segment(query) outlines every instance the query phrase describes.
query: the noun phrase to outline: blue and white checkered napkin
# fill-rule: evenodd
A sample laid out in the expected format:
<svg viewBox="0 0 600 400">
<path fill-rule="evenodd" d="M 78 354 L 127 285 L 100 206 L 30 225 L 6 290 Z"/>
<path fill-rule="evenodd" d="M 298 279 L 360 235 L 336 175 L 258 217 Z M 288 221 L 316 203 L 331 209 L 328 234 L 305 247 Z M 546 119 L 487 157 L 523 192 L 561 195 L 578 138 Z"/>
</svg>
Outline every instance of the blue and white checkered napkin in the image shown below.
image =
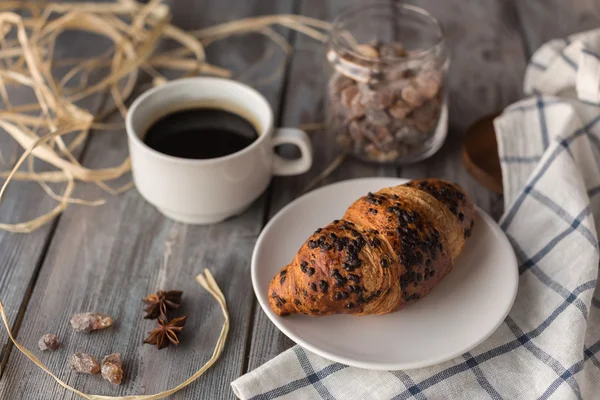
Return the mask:
<svg viewBox="0 0 600 400">
<path fill-rule="evenodd" d="M 595 217 L 600 217 L 600 29 L 547 43 L 533 57 L 527 69 L 524 86 L 530 97 L 507 108 L 495 122 L 503 174 L 506 212 L 500 223 L 512 243 L 519 260 L 520 283 L 516 302 L 506 320 L 492 336 L 473 350 L 445 363 L 427 368 L 404 371 L 371 371 L 350 367 L 324 359 L 296 346 L 232 383 L 235 394 L 242 399 L 486 399 L 600 399 L 600 291 L 597 287 L 599 255 Z"/>
</svg>

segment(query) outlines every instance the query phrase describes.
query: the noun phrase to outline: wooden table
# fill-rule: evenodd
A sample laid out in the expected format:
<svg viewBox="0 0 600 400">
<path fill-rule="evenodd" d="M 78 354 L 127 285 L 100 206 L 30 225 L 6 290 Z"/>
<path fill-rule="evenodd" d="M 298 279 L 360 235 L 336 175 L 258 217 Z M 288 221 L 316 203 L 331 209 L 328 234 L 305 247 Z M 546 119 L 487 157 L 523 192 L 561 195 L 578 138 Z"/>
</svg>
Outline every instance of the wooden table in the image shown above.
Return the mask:
<svg viewBox="0 0 600 400">
<path fill-rule="evenodd" d="M 0 233 L 0 298 L 4 301 L 13 333 L 60 377 L 84 392 L 111 395 L 152 393 L 170 388 L 184 380 L 210 357 L 222 323 L 221 311 L 215 302 L 192 278 L 204 268 L 210 268 L 225 293 L 232 320 L 226 349 L 218 363 L 196 382 L 172 399 L 210 399 L 233 398 L 229 383 L 245 372 L 254 369 L 294 344 L 273 327 L 257 304 L 250 282 L 250 257 L 256 238 L 267 221 L 282 207 L 300 194 L 303 188 L 337 156 L 330 134 L 313 132 L 315 164 L 308 174 L 273 181 L 266 193 L 245 214 L 214 226 L 188 226 L 165 219 L 133 189 L 118 197 L 111 197 L 103 207 L 70 206 L 60 217 L 31 234 Z M 479 118 L 498 111 L 521 97 L 522 79 L 528 57 L 546 40 L 599 26 L 600 3 L 596 0 L 423 0 L 418 3 L 438 16 L 444 25 L 452 56 L 450 84 L 450 133 L 445 145 L 433 158 L 414 166 L 398 168 L 382 167 L 349 160 L 319 185 L 344 179 L 369 176 L 440 177 L 456 181 L 468 190 L 479 206 L 498 218 L 503 208 L 501 197 L 488 191 L 466 174 L 460 159 L 460 139 L 469 125 Z M 259 88 L 273 105 L 279 126 L 291 126 L 323 120 L 323 96 L 326 79 L 321 49 L 314 40 L 285 29 L 278 29 L 297 49 L 284 72 Z M 214 0 L 196 1 L 172 0 L 173 23 L 185 29 L 195 29 L 243 17 L 275 13 L 295 13 L 330 20 L 350 1 L 296 0 Z M 8 335 L 1 331 L 0 399 L 75 399 L 9 344 Z M 182 314 L 190 316 L 180 346 L 161 351 L 141 343 L 153 323 L 143 320 L 141 298 L 161 288 L 185 290 Z M 272 46 L 257 35 L 231 39 L 210 47 L 207 56 L 214 63 L 240 71 L 248 71 L 259 62 L 261 72 L 276 65 L 264 59 Z M 100 357 L 113 352 L 121 352 L 127 369 L 124 384 L 116 388 L 97 376 L 78 375 L 70 371 L 65 362 L 74 351 L 85 351 Z M 54 203 L 34 184 L 17 184 L 11 187 L 0 209 L 3 222 L 23 221 L 50 209 Z M 125 134 L 97 132 L 77 155 L 83 164 L 92 167 L 114 166 L 127 155 Z M 113 329 L 89 335 L 74 333 L 68 323 L 72 314 L 83 311 L 104 311 L 117 319 Z M 81 33 L 60 44 L 56 51 L 83 56 L 95 47 L 95 39 Z M 36 344 L 40 335 L 50 332 L 57 333 L 64 344 L 58 352 L 39 354 Z M 91 199 L 105 195 L 96 185 L 80 185 L 76 196 Z M 0 146 L 9 146 L 6 134 L 0 136 Z"/>
</svg>

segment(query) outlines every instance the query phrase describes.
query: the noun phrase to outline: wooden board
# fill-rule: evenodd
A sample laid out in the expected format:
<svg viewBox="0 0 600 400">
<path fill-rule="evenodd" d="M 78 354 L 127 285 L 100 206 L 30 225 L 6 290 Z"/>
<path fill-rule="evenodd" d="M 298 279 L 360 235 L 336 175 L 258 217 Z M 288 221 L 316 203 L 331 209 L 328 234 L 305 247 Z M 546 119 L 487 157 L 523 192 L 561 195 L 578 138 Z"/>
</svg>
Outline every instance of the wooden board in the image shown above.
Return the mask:
<svg viewBox="0 0 600 400">
<path fill-rule="evenodd" d="M 217 304 L 194 280 L 194 276 L 209 267 L 225 293 L 231 315 L 231 329 L 223 358 L 196 384 L 172 399 L 208 399 L 233 397 L 229 384 L 240 374 L 253 295 L 250 284 L 249 261 L 253 245 L 263 221 L 263 199 L 241 216 L 215 226 L 192 227 L 167 220 L 133 190 L 119 197 L 109 198 L 106 205 L 98 208 L 70 207 L 61 218 L 45 258 L 17 339 L 38 354 L 36 342 L 43 333 L 56 332 L 64 343 L 57 353 L 40 354 L 41 360 L 70 384 L 86 392 L 109 395 L 152 393 L 174 387 L 195 372 L 211 355 L 222 324 L 221 311 Z M 180 311 L 189 317 L 180 346 L 159 351 L 141 342 L 155 322 L 143 321 L 141 297 L 162 288 L 184 290 L 184 305 Z M 198 28 L 251 15 L 292 12 L 291 2 L 255 0 L 242 3 L 234 0 L 221 0 L 207 3 L 172 2 L 174 23 L 185 29 Z M 38 399 L 40 393 L 67 399 L 76 397 L 65 392 L 51 379 L 18 352 L 13 351 L 5 374 L 0 383 L 0 399 Z M 99 358 L 113 352 L 122 352 L 126 376 L 123 386 L 115 387 L 97 376 L 76 375 L 67 366 L 68 357 L 76 351 L 90 352 Z M 266 50 L 263 39 L 257 35 L 233 40 L 209 48 L 211 62 L 244 71 L 259 61 Z M 101 132 L 93 136 L 82 163 L 92 167 L 115 165 L 127 155 L 126 134 Z M 90 335 L 74 333 L 69 326 L 70 315 L 84 311 L 101 311 L 112 315 L 118 323 L 112 329 Z M 260 89 L 275 106 L 279 103 L 281 78 Z M 88 199 L 104 195 L 100 188 L 87 184 L 78 195 Z M 265 68 L 273 67 L 267 60 Z"/>
<path fill-rule="evenodd" d="M 497 217 L 502 213 L 501 197 L 484 188 L 468 176 L 461 163 L 460 138 L 470 123 L 483 116 L 505 106 L 519 98 L 522 75 L 525 64 L 524 53 L 515 22 L 504 2 L 477 2 L 465 7 L 463 2 L 456 0 L 443 2 L 432 0 L 419 2 L 420 6 L 433 11 L 440 19 L 445 29 L 453 63 L 450 75 L 450 130 L 446 145 L 432 159 L 411 166 L 396 169 L 379 167 L 348 159 L 343 166 L 320 185 L 340 180 L 365 176 L 400 176 L 408 178 L 439 177 L 456 181 L 465 187 L 473 196 L 476 203 Z M 292 63 L 288 84 L 283 123 L 288 126 L 322 119 L 323 99 L 327 76 L 322 55 L 310 57 L 298 53 Z M 299 177 L 279 179 L 274 182 L 270 201 L 269 216 L 273 215 L 284 205 L 298 196 L 305 184 L 326 167 L 335 156 L 335 146 L 331 136 L 324 132 L 316 132 L 312 140 L 315 145 L 315 166 L 309 174 Z M 248 371 L 257 367 L 293 345 L 291 341 L 278 331 L 257 305 L 252 340 L 248 360 Z M 300 11 L 319 18 L 332 19 L 348 2 L 335 2 L 321 3 L 305 0 Z M 302 48 L 309 47 L 305 40 L 299 37 L 297 45 Z M 319 68 L 324 71 L 320 74 L 311 72 Z M 465 21 L 470 21 L 469 27 L 465 27 Z"/>
<path fill-rule="evenodd" d="M 27 305 L 49 242 L 56 226 L 58 219 L 29 234 L 11 233 L 0 229 L 0 296 L 5 306 L 8 318 L 14 332 L 18 332 L 21 316 Z M 51 210 L 57 203 L 47 195 L 37 183 L 13 180 L 8 187 L 0 207 L 0 216 L 3 223 L 21 223 L 37 217 Z M 64 32 L 57 40 L 55 54 L 57 58 L 82 57 L 96 55 L 106 49 L 107 42 L 99 43 L 95 46 L 89 47 L 90 40 L 98 39 L 97 36 L 83 32 L 74 32 Z M 23 151 L 7 133 L 0 129 L 0 149 L 3 155 L 1 170 L 10 170 Z M 37 102 L 33 91 L 10 84 L 8 91 L 13 106 Z M 0 333 L 2 347 L 0 354 L 0 377 L 2 374 L 12 347 L 9 343 L 8 337 Z M 104 93 L 99 93 L 79 104 L 91 110 L 99 109 L 104 101 Z M 38 160 L 34 163 L 36 171 L 57 170 L 49 165 Z M 62 193 L 65 185 L 50 185 L 58 193 Z M 75 157 L 80 157 L 84 145 L 74 152 Z M 6 109 L 1 101 L 0 109 Z M 4 184 L 4 180 L 0 178 L 0 183 Z M 24 165 L 21 170 L 26 170 Z"/>
<path fill-rule="evenodd" d="M 315 150 L 315 165 L 307 175 L 275 179 L 268 192 L 244 214 L 216 226 L 193 227 L 169 221 L 141 199 L 135 190 L 114 198 L 101 208 L 72 207 L 54 224 L 48 225 L 30 235 L 0 233 L 0 292 L 19 340 L 37 354 L 37 340 L 43 333 L 54 332 L 65 342 L 57 353 L 39 355 L 52 370 L 81 390 L 109 395 L 153 393 L 173 386 L 187 378 L 210 357 L 223 319 L 215 302 L 192 278 L 206 266 L 211 269 L 225 293 L 232 318 L 232 328 L 224 356 L 199 382 L 172 398 L 214 399 L 233 398 L 229 383 L 243 372 L 256 368 L 294 344 L 277 331 L 257 305 L 250 285 L 250 257 L 257 235 L 269 218 L 304 191 L 305 186 L 338 156 L 332 136 L 322 131 L 312 133 Z M 556 0 L 498 1 L 421 0 L 417 4 L 434 12 L 442 20 L 452 54 L 450 82 L 450 130 L 447 142 L 437 155 L 422 163 L 404 168 L 382 167 L 349 159 L 318 186 L 344 179 L 367 176 L 440 177 L 457 181 L 472 194 L 476 203 L 497 218 L 502 213 L 502 199 L 483 188 L 468 176 L 460 160 L 460 139 L 471 122 L 501 109 L 521 96 L 522 77 L 527 57 L 546 40 L 598 26 L 598 4 L 591 0 L 577 0 L 568 4 Z M 304 35 L 278 30 L 286 37 L 291 38 L 297 50 L 288 68 L 260 88 L 273 105 L 281 127 L 323 121 L 325 87 L 328 74 L 322 46 Z M 252 15 L 294 12 L 330 20 L 351 2 L 343 0 L 300 0 L 284 2 L 276 0 L 215 0 L 200 2 L 171 1 L 175 24 L 189 30 Z M 142 319 L 142 296 L 161 288 L 185 291 L 181 313 L 190 316 L 180 347 L 158 351 L 140 344 L 153 323 Z M 9 362 L 0 381 L 0 399 L 36 399 L 41 398 L 74 399 L 14 349 L 10 353 L 4 345 L 1 356 Z M 231 39 L 208 48 L 210 61 L 242 72 L 236 77 L 255 82 L 275 71 L 278 60 L 269 59 L 270 51 L 258 35 Z M 74 351 L 87 351 L 100 358 L 111 352 L 121 352 L 125 361 L 126 380 L 122 387 L 113 387 L 98 376 L 80 376 L 69 371 L 66 362 Z M 0 208 L 3 221 L 25 220 L 50 208 L 53 204 L 35 184 L 12 186 Z M 93 134 L 86 153 L 81 155 L 84 165 L 95 167 L 112 166 L 121 161 L 127 152 L 124 132 Z M 93 310 L 112 314 L 118 322 L 111 330 L 88 335 L 73 333 L 68 323 L 72 313 Z M 97 49 L 98 42 L 83 36 L 70 39 L 59 51 L 80 56 Z M 83 185 L 76 195 L 90 199 L 106 195 L 94 185 Z M 8 343 L 5 333 L 0 333 L 1 344 Z M 0 136 L 0 145 L 4 151 L 6 140 Z"/>
<path fill-rule="evenodd" d="M 596 0 L 572 0 L 568 1 L 554 0 L 536 0 L 532 1 L 519 1 L 515 2 L 528 56 L 532 55 L 540 46 L 549 40 L 557 38 L 563 38 L 572 34 L 600 27 L 600 3 Z"/>
</svg>

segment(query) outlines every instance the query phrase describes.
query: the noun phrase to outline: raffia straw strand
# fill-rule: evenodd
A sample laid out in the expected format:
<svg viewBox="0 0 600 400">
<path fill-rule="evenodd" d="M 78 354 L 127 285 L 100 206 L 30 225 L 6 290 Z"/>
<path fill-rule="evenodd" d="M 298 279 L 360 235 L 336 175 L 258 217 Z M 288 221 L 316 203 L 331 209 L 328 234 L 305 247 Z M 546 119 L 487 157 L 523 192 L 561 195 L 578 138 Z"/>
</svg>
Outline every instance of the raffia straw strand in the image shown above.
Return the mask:
<svg viewBox="0 0 600 400">
<path fill-rule="evenodd" d="M 96 207 L 105 204 L 105 199 L 91 200 L 87 200 L 70 197 L 71 198 L 66 198 L 60 195 L 56 194 L 52 188 L 44 181 L 37 181 L 37 182 L 47 194 L 55 200 L 60 202 L 65 201 L 70 204 L 77 204 L 87 206 L 91 206 Z M 28 169 L 31 174 L 36 174 L 34 167 L 34 158 L 30 154 L 27 159 L 28 163 Z"/>
<path fill-rule="evenodd" d="M 117 196 L 122 193 L 128 190 L 134 186 L 134 182 L 132 181 L 129 182 L 116 189 L 114 189 L 102 181 L 98 181 L 97 180 L 96 185 L 108 193 L 114 196 Z"/>
<path fill-rule="evenodd" d="M 195 381 L 218 360 L 224 349 L 230 325 L 230 320 L 225 298 L 217 283 L 208 269 L 206 269 L 196 277 L 197 282 L 207 291 L 211 294 L 220 306 L 224 319 L 220 334 L 211 357 L 203 366 L 185 381 L 173 388 L 159 393 L 148 395 L 114 396 L 95 395 L 82 392 L 74 388 L 63 381 L 59 378 L 47 367 L 30 351 L 20 344 L 16 340 L 12 334 L 3 303 L 0 300 L 0 314 L 7 333 L 11 341 L 17 348 L 23 354 L 55 380 L 59 385 L 83 398 L 90 400 L 156 400 L 164 398 L 173 394 L 188 386 Z"/>
<path fill-rule="evenodd" d="M 299 125 L 298 128 L 306 132 L 310 132 L 314 131 L 323 130 L 326 126 L 326 124 L 322 122 L 315 122 L 313 123 L 307 123 Z"/>
</svg>

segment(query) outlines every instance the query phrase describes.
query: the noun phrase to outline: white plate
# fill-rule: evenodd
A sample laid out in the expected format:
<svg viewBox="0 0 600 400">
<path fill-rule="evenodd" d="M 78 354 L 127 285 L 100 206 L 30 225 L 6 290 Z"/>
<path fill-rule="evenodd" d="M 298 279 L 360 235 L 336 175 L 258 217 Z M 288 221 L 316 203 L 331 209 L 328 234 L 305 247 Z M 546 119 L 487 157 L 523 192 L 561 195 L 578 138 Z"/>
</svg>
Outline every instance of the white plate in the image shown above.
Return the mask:
<svg viewBox="0 0 600 400">
<path fill-rule="evenodd" d="M 298 315 L 279 317 L 270 309 L 268 301 L 268 284 L 281 268 L 289 263 L 305 240 L 317 229 L 342 216 L 346 209 L 353 201 L 369 192 L 407 182 L 396 178 L 367 178 L 340 182 L 318 189 L 299 198 L 282 209 L 267 225 L 258 238 L 252 257 L 252 280 L 256 296 L 265 313 L 286 336 L 308 350 L 334 361 L 361 368 L 384 370 L 395 370 L 425 367 L 445 361 L 460 355 L 476 346 L 493 333 L 506 317 L 515 299 L 518 283 L 518 268 L 516 258 L 507 238 L 495 222 L 480 209 L 473 233 L 451 271 L 430 294 L 410 307 L 391 314 L 362 316 L 340 315 L 317 317 Z"/>
</svg>

